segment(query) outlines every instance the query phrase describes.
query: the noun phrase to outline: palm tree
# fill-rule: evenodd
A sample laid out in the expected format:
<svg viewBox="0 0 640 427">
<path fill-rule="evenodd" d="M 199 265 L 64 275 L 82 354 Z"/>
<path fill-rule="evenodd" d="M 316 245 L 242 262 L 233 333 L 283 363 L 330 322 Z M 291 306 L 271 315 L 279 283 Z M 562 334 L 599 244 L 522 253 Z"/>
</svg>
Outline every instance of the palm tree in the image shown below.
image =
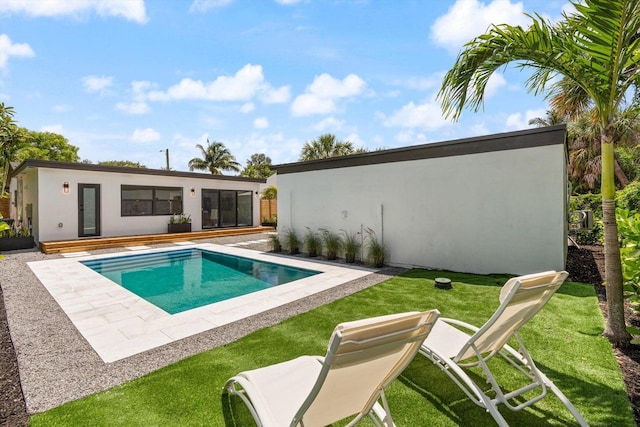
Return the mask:
<svg viewBox="0 0 640 427">
<path fill-rule="evenodd" d="M 15 112 L 13 107 L 7 106 L 3 103 L 0 103 L 0 199 L 7 196 L 5 189 L 8 183 L 8 177 L 10 162 L 15 161 L 18 151 L 25 145 L 27 137 L 26 133 L 22 128 L 18 127 L 13 117 Z"/>
<path fill-rule="evenodd" d="M 355 150 L 352 143 L 348 141 L 343 141 L 337 140 L 336 136 L 332 134 L 323 134 L 316 140 L 305 143 L 300 156 L 301 161 L 324 159 L 331 157 L 343 156 L 355 153 Z"/>
<path fill-rule="evenodd" d="M 547 91 L 546 85 L 559 75 L 571 80 L 589 96 L 598 119 L 602 162 L 601 187 L 605 241 L 605 272 L 608 314 L 604 335 L 616 346 L 623 347 L 628 345 L 631 338 L 625 325 L 621 262 L 615 211 L 614 153 L 615 143 L 614 120 L 616 112 L 625 104 L 625 94 L 638 84 L 640 52 L 640 0 L 583 0 L 570 3 L 577 9 L 574 15 L 563 14 L 563 19 L 554 25 L 537 15 L 531 18 L 531 25 L 528 29 L 504 24 L 491 26 L 486 33 L 475 38 L 464 46 L 453 67 L 446 75 L 439 93 L 445 115 L 457 120 L 465 106 L 477 111 L 483 103 L 486 85 L 493 72 L 516 60 L 521 68 L 532 68 L 533 72 L 527 83 L 528 89 L 536 94 Z"/>
<path fill-rule="evenodd" d="M 542 118 L 538 117 L 529 120 L 528 124 L 533 125 L 537 127 L 541 127 L 557 125 L 562 124 L 566 122 L 566 118 L 560 113 L 556 109 L 546 110 L 546 117 Z"/>
<path fill-rule="evenodd" d="M 190 160 L 188 164 L 190 170 L 208 170 L 215 175 L 222 175 L 223 170 L 229 171 L 229 170 L 237 172 L 240 171 L 240 165 L 235 158 L 225 146 L 222 142 L 211 142 L 207 138 L 207 146 L 205 149 L 200 143 L 195 146 L 202 152 L 202 158 L 197 157 Z"/>
</svg>

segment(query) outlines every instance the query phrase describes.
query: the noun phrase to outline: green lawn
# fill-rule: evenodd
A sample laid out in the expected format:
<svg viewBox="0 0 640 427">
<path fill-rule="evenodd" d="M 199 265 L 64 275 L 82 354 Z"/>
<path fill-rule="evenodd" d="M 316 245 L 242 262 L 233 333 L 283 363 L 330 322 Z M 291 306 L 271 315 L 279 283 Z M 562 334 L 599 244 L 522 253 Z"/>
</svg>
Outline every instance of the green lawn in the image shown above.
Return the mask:
<svg viewBox="0 0 640 427">
<path fill-rule="evenodd" d="M 454 317 L 480 326 L 497 309 L 499 291 L 508 276 L 484 276 L 437 271 L 412 270 L 353 295 L 289 319 L 275 326 L 257 331 L 231 344 L 210 350 L 151 373 L 141 378 L 31 417 L 31 426 L 196 426 L 253 425 L 247 413 L 237 400 L 222 398 L 221 390 L 226 380 L 238 372 L 290 359 L 305 354 L 324 355 L 330 335 L 336 323 L 397 312 L 438 308 L 443 317 Z M 601 336 L 604 324 L 592 285 L 565 283 L 542 311 L 523 328 L 521 334 L 538 365 L 563 391 L 591 425 L 635 426 L 621 374 L 608 341 Z M 446 375 L 419 354 L 401 376 L 388 389 L 387 396 L 397 426 L 465 426 L 494 425 L 492 418 L 480 408 L 471 403 Z M 570 425 L 574 423 L 569 411 L 551 394 L 531 408 L 515 413 L 501 409 L 510 425 Z M 452 279 L 454 289 L 447 291 L 434 288 L 432 279 L 443 276 Z M 503 366 L 498 363 L 496 368 L 499 375 Z"/>
</svg>

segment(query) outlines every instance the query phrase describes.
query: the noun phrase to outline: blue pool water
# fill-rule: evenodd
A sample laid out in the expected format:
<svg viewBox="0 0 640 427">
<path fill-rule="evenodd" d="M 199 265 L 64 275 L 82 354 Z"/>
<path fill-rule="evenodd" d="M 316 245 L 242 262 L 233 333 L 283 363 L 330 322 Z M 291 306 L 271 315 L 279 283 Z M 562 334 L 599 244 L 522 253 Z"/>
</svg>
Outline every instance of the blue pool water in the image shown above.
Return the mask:
<svg viewBox="0 0 640 427">
<path fill-rule="evenodd" d="M 182 250 L 124 256 L 94 260 L 82 261 L 83 264 L 171 314 L 177 313 L 261 290 L 318 274 L 318 271 L 302 269 L 199 249 L 186 249 Z"/>
</svg>

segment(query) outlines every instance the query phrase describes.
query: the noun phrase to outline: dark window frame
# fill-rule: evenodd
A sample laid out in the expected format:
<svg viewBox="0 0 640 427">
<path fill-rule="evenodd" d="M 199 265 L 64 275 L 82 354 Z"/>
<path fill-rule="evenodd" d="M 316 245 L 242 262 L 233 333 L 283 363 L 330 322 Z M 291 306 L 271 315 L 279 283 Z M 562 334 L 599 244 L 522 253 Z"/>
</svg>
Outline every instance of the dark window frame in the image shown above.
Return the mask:
<svg viewBox="0 0 640 427">
<path fill-rule="evenodd" d="M 184 193 L 184 187 L 178 187 L 156 186 L 134 185 L 121 185 L 121 194 L 120 198 L 121 204 L 121 217 L 154 216 L 168 216 L 183 213 Z M 151 191 L 151 198 L 125 198 L 125 191 L 130 191 L 137 190 Z M 151 206 L 150 212 L 143 210 L 139 213 L 132 213 L 133 206 L 127 207 L 127 204 L 142 202 Z M 175 192 L 180 192 L 179 200 L 171 199 L 158 199 L 157 194 L 162 191 Z M 163 203 L 169 203 L 170 208 L 168 212 L 159 212 Z M 173 206 L 177 201 L 179 206 Z"/>
</svg>

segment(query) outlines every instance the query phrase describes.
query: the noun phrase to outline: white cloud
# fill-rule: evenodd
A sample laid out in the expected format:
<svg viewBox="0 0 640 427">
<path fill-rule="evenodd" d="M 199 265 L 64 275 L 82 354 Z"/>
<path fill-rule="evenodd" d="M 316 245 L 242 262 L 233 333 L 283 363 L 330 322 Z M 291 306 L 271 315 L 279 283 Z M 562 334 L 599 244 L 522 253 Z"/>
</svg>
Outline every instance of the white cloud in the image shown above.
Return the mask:
<svg viewBox="0 0 640 427">
<path fill-rule="evenodd" d="M 546 113 L 546 109 L 537 109 L 535 110 L 527 110 L 524 115 L 521 113 L 514 113 L 508 116 L 505 122 L 506 129 L 511 130 L 517 130 L 524 129 L 532 127 L 532 125 L 529 125 L 529 120 L 540 117 L 545 117 Z"/>
<path fill-rule="evenodd" d="M 394 126 L 432 130 L 439 129 L 451 123 L 443 118 L 440 106 L 434 102 L 428 102 L 421 104 L 415 104 L 411 102 L 395 112 L 388 118 L 384 118 L 383 122 L 385 126 Z"/>
<path fill-rule="evenodd" d="M 0 34 L 0 69 L 5 67 L 8 61 L 9 57 L 15 56 L 16 57 L 33 57 L 34 53 L 32 49 L 28 44 L 24 43 L 13 43 L 7 34 Z"/>
<path fill-rule="evenodd" d="M 38 0 L 27 1 L 23 0 L 3 0 L 0 4 L 0 13 L 22 13 L 32 16 L 43 16 L 47 17 L 62 16 L 71 16 L 79 18 L 93 12 L 103 17 L 108 16 L 118 16 L 139 23 L 145 23 L 149 20 L 146 15 L 144 0 L 66 0 L 62 1 Z"/>
<path fill-rule="evenodd" d="M 255 110 L 255 105 L 253 102 L 249 102 L 244 104 L 240 107 L 239 112 L 246 114 L 251 112 Z"/>
<path fill-rule="evenodd" d="M 267 118 L 265 117 L 262 117 L 255 119 L 253 123 L 254 128 L 259 129 L 265 129 L 269 127 L 269 122 Z"/>
<path fill-rule="evenodd" d="M 102 95 L 108 93 L 108 88 L 113 85 L 113 77 L 101 76 L 87 76 L 82 78 L 82 83 L 86 91 L 90 93 L 99 93 Z"/>
<path fill-rule="evenodd" d="M 328 130 L 341 130 L 346 122 L 339 120 L 332 116 L 331 116 L 322 120 L 314 125 L 313 128 L 314 130 L 322 132 Z"/>
<path fill-rule="evenodd" d="M 486 32 L 491 24 L 527 25 L 531 20 L 524 15 L 522 2 L 513 3 L 509 0 L 494 0 L 488 3 L 477 0 L 457 0 L 447 13 L 437 19 L 431 28 L 431 39 L 438 45 L 453 51 L 457 51 L 466 43 L 475 37 Z"/>
<path fill-rule="evenodd" d="M 326 114 L 336 111 L 335 99 L 346 98 L 354 97 L 363 93 L 366 88 L 366 82 L 358 76 L 354 74 L 350 74 L 342 80 L 336 79 L 326 73 L 315 77 L 313 82 L 306 89 L 305 93 L 298 96 L 294 101 L 291 107 L 292 114 L 295 116 L 303 116 L 317 114 Z"/>
<path fill-rule="evenodd" d="M 264 77 L 262 71 L 262 66 L 247 64 L 232 76 L 221 76 L 210 82 L 204 82 L 187 78 L 183 79 L 177 84 L 164 91 L 153 91 L 148 93 L 148 99 L 155 101 L 162 101 L 192 99 L 198 99 L 216 101 L 246 101 L 252 98 L 259 91 L 264 88 Z"/>
<path fill-rule="evenodd" d="M 151 111 L 151 110 L 146 101 L 146 97 L 145 90 L 151 87 L 152 83 L 148 81 L 133 81 L 131 84 L 131 90 L 133 99 L 130 103 L 120 102 L 116 104 L 116 108 L 128 114 L 136 115 L 145 114 Z"/>
<path fill-rule="evenodd" d="M 160 133 L 155 130 L 151 128 L 147 128 L 145 129 L 135 129 L 133 133 L 129 139 L 134 142 L 147 143 L 158 141 L 161 137 Z"/>
<path fill-rule="evenodd" d="M 264 93 L 260 97 L 261 101 L 267 104 L 272 104 L 285 103 L 289 101 L 291 97 L 290 86 L 283 86 L 275 90 L 269 87 L 264 89 Z"/>
<path fill-rule="evenodd" d="M 194 0 L 190 7 L 190 12 L 206 12 L 211 9 L 221 8 L 231 3 L 234 0 Z"/>
<path fill-rule="evenodd" d="M 489 79 L 486 86 L 484 93 L 485 99 L 491 98 L 493 96 L 499 91 L 499 89 L 507 85 L 506 81 L 502 74 L 493 73 Z"/>
<path fill-rule="evenodd" d="M 420 132 L 416 133 L 413 129 L 401 130 L 397 135 L 396 133 L 395 140 L 400 144 L 394 145 L 396 146 L 400 145 L 401 146 L 414 145 L 423 144 L 429 142 L 425 134 Z"/>
</svg>

